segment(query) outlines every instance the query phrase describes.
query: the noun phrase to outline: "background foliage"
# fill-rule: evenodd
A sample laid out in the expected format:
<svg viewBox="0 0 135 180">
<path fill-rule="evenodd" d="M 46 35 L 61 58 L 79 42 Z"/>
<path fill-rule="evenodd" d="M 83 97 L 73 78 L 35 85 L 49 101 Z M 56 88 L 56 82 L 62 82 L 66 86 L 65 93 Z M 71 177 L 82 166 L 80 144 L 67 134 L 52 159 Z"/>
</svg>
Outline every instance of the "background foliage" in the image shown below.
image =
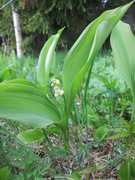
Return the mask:
<svg viewBox="0 0 135 180">
<path fill-rule="evenodd" d="M 107 9 L 113 8 L 119 5 L 125 4 L 130 0 L 120 0 L 118 1 L 108 0 L 104 7 L 104 1 L 98 0 L 48 0 L 50 1 L 44 0 L 33 0 L 35 1 L 27 0 L 22 0 L 16 1 L 14 0 L 13 3 L 17 10 L 20 15 L 20 18 L 23 36 L 23 46 L 25 53 L 31 53 L 38 54 L 42 47 L 44 43 L 48 38 L 50 34 L 56 33 L 58 29 L 65 26 L 66 27 L 63 34 L 62 39 L 60 43 L 59 49 L 62 49 L 66 47 L 69 48 L 77 38 L 85 27 L 93 20 L 97 17 L 104 11 Z M 13 48 L 15 48 L 15 40 L 13 27 L 11 7 L 12 3 L 7 6 L 2 10 L 0 12 L 0 34 L 4 39 L 6 44 L 9 44 Z M 3 0 L 0 3 L 0 7 L 7 1 Z"/>
</svg>

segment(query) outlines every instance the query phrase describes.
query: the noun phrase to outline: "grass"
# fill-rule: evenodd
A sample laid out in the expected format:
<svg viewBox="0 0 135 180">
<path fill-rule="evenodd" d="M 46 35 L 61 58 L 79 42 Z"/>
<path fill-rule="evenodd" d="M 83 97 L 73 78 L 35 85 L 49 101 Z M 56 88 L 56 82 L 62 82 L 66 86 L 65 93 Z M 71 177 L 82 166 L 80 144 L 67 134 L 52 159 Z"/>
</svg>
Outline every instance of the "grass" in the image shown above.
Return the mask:
<svg viewBox="0 0 135 180">
<path fill-rule="evenodd" d="M 113 132 L 118 128 L 123 127 L 123 120 L 129 121 L 131 114 L 130 102 L 131 96 L 130 92 L 122 78 L 115 70 L 113 57 L 110 51 L 106 54 L 99 54 L 96 58 L 92 72 L 91 80 L 89 86 L 87 101 L 88 111 L 88 121 L 89 125 L 88 130 L 88 134 L 86 134 L 85 123 L 81 121 L 81 117 L 77 117 L 81 104 L 80 105 L 81 92 L 78 96 L 76 104 L 77 104 L 76 114 L 72 118 L 78 121 L 77 123 L 70 123 L 70 153 L 67 153 L 63 147 L 62 140 L 63 136 L 57 128 L 53 127 L 46 129 L 48 135 L 51 141 L 51 146 L 49 146 L 48 142 L 40 142 L 29 145 L 25 145 L 17 139 L 17 134 L 23 130 L 28 128 L 20 124 L 13 123 L 8 120 L 4 121 L 0 119 L 0 160 L 1 158 L 0 167 L 9 166 L 12 172 L 11 179 L 54 179 L 52 178 L 58 179 L 58 176 L 62 176 L 62 179 L 64 179 L 63 175 L 72 175 L 72 177 L 80 178 L 83 175 L 85 179 L 87 178 L 94 179 L 117 178 L 117 167 L 126 156 L 133 152 L 133 147 L 131 143 L 129 150 L 126 148 L 125 139 L 108 140 L 104 138 L 100 139 L 101 135 L 97 133 L 97 139 L 94 138 L 94 134 L 98 128 L 105 126 L 109 127 L 108 136 L 113 135 Z M 37 65 L 37 60 L 30 57 L 28 57 L 23 60 L 12 65 L 8 65 L 9 61 L 4 55 L 0 55 L 0 73 L 1 81 L 16 78 L 28 79 L 33 82 L 37 83 L 35 68 Z M 61 77 L 61 72 L 65 54 L 67 52 L 59 52 L 56 57 L 56 70 L 52 69 L 51 78 Z"/>
</svg>

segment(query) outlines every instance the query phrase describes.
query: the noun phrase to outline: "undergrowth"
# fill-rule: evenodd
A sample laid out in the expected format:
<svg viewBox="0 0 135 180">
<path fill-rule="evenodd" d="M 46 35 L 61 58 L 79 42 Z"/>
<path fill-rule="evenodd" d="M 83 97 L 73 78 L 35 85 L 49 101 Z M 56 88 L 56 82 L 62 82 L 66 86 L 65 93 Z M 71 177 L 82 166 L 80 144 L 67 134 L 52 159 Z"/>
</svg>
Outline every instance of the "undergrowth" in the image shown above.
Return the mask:
<svg viewBox="0 0 135 180">
<path fill-rule="evenodd" d="M 55 127 L 48 128 L 47 132 L 51 142 L 48 145 L 48 142 L 42 143 L 43 142 L 38 142 L 31 145 L 25 145 L 16 138 L 17 134 L 23 130 L 28 128 L 24 126 L 9 120 L 6 121 L 0 120 L 0 135 L 1 139 L 0 143 L 0 167 L 7 165 L 10 167 L 12 174 L 11 179 L 28 179 L 47 178 L 45 179 L 60 178 L 55 175 L 75 174 L 75 176 L 80 176 L 87 173 L 93 172 L 92 176 L 96 178 L 117 178 L 117 166 L 120 164 L 127 154 L 128 150 L 125 143 L 127 143 L 121 139 L 117 140 L 112 140 L 102 139 L 102 135 L 98 134 L 93 135 L 96 129 L 107 126 L 110 128 L 109 134 L 111 135 L 114 129 L 122 127 L 122 120 L 129 121 L 131 115 L 130 98 L 131 98 L 129 90 L 122 79 L 115 70 L 113 57 L 110 51 L 106 54 L 100 53 L 96 58 L 92 72 L 90 86 L 88 93 L 88 100 L 87 104 L 88 108 L 88 118 L 89 120 L 88 135 L 84 125 L 84 122 L 81 121 L 81 117 L 74 116 L 76 119 L 75 123 L 70 122 L 70 152 L 68 153 L 63 147 L 62 140 L 63 136 L 59 130 Z M 18 63 L 19 70 L 25 73 L 25 78 L 36 82 L 35 71 L 36 61 L 28 57 L 23 64 L 24 65 Z M 58 58 L 55 72 L 52 71 L 52 77 L 60 77 L 61 67 L 64 60 L 63 56 L 64 56 L 63 52 L 60 52 L 57 57 Z M 81 97 L 81 92 L 78 96 L 76 103 L 77 107 L 76 111 L 80 111 L 81 103 L 80 101 Z M 6 75 L 4 79 L 9 78 Z M 6 62 L 8 61 L 4 61 L 3 66 Z"/>
</svg>

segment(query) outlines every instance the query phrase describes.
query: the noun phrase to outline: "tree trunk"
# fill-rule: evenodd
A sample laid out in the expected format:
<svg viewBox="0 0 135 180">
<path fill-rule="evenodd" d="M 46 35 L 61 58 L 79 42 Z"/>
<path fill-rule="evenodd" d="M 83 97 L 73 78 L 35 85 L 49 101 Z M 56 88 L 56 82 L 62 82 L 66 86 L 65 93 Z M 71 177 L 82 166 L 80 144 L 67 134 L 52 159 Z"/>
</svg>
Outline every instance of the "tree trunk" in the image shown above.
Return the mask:
<svg viewBox="0 0 135 180">
<path fill-rule="evenodd" d="M 18 58 L 22 58 L 23 56 L 22 41 L 22 35 L 20 23 L 19 15 L 17 11 L 15 11 L 15 10 L 12 6 L 12 11 L 13 21 L 15 34 L 16 44 L 17 56 Z"/>
</svg>

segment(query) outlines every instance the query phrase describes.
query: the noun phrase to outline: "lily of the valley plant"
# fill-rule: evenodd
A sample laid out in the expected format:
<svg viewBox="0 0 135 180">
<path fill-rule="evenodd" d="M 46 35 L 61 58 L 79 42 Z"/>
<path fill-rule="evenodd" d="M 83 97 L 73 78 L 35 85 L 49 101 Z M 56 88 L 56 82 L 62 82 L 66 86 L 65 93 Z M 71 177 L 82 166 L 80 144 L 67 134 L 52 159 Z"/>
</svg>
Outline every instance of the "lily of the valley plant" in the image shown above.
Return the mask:
<svg viewBox="0 0 135 180">
<path fill-rule="evenodd" d="M 63 96 L 64 102 L 64 107 L 62 108 L 57 107 L 57 103 L 52 102 L 51 98 L 49 96 L 49 89 L 48 84 L 50 71 L 53 63 L 55 60 L 55 50 L 59 39 L 63 29 L 59 30 L 57 34 L 51 36 L 42 49 L 39 58 L 37 73 L 37 79 L 40 84 L 37 85 L 25 80 L 17 80 L 5 81 L 0 84 L 0 117 L 9 119 L 23 123 L 34 129 L 22 133 L 18 136 L 25 139 L 25 134 L 28 140 L 28 133 L 33 134 L 34 141 L 41 139 L 43 135 L 42 130 L 50 125 L 54 125 L 61 129 L 64 136 L 64 140 L 68 142 L 69 134 L 69 119 L 71 119 L 74 108 L 75 99 L 77 94 L 80 90 L 83 84 L 86 82 L 85 90 L 84 95 L 84 101 L 86 100 L 87 88 L 87 83 L 88 85 L 91 70 L 95 57 L 112 30 L 128 9 L 132 5 L 133 1 L 128 4 L 117 8 L 112 10 L 108 10 L 87 26 L 78 39 L 71 48 L 67 54 L 65 58 L 64 65 L 62 71 L 62 81 L 63 87 L 61 92 Z M 84 103 L 83 109 L 85 114 L 86 119 L 82 119 L 82 121 L 86 121 L 87 125 L 87 113 L 86 109 L 85 102 L 81 102 Z M 85 82 L 86 76 L 88 77 Z"/>
</svg>

